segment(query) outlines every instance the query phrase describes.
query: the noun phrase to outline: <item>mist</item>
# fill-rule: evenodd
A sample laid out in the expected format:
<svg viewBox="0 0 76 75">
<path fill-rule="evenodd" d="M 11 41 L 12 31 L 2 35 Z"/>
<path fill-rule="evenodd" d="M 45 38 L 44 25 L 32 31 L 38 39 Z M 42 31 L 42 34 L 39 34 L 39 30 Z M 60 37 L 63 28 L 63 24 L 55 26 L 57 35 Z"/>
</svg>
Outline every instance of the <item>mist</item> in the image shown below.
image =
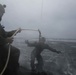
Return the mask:
<svg viewBox="0 0 76 75">
<path fill-rule="evenodd" d="M 47 38 L 76 38 L 76 24 L 75 26 L 76 22 L 76 1 L 74 0 L 8 0 L 4 1 L 6 0 L 1 0 L 1 4 L 6 4 L 6 6 L 7 6 L 5 10 L 6 10 L 6 11 L 3 17 L 2 23 L 5 27 L 6 30 L 13 30 L 19 28 L 19 27 L 27 29 L 40 29 L 42 33 L 42 35 L 46 37 Z M 24 35 L 23 31 L 19 36 L 23 36 Z M 25 35 L 26 35 L 29 33 L 27 32 Z M 33 33 L 32 35 L 34 36 Z M 31 35 L 31 32 L 30 33 Z"/>
</svg>

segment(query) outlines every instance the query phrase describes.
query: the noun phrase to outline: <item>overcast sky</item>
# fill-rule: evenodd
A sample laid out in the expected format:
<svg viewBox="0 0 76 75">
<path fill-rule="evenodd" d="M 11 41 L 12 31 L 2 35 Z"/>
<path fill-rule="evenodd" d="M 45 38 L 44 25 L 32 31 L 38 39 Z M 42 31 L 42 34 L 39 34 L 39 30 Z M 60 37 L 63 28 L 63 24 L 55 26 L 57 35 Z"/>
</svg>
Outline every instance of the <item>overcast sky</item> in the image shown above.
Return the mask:
<svg viewBox="0 0 76 75">
<path fill-rule="evenodd" d="M 19 28 L 19 27 L 23 28 L 36 29 L 40 29 L 42 33 L 42 35 L 49 38 L 49 37 L 58 38 L 76 38 L 76 0 L 0 0 L 1 4 L 6 4 L 7 6 L 5 10 L 6 10 L 6 12 L 3 17 L 2 24 L 5 26 L 6 30 L 10 30 Z"/>
</svg>

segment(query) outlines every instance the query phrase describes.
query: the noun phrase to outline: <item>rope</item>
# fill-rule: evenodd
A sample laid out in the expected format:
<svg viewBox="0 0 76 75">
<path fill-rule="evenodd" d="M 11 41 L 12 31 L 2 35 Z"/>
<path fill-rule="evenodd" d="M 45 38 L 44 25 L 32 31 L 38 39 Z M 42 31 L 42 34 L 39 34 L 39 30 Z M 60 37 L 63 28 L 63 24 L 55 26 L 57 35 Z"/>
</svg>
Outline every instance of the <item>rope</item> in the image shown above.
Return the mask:
<svg viewBox="0 0 76 75">
<path fill-rule="evenodd" d="M 26 30 L 33 31 L 37 31 L 39 30 L 31 29 L 20 29 L 22 30 Z"/>
<path fill-rule="evenodd" d="M 8 44 L 9 46 L 7 59 L 4 67 L 1 73 L 0 74 L 0 75 L 4 75 L 3 74 L 5 71 L 7 67 L 9 60 L 10 56 L 11 46 L 9 42 Z M 20 29 L 21 28 L 17 29 L 16 31 L 12 36 L 12 38 L 17 34 Z M 34 31 L 38 31 L 40 30 L 28 29 L 21 29 L 22 30 L 29 30 Z"/>
<path fill-rule="evenodd" d="M 9 61 L 10 55 L 10 44 L 7 45 L 9 45 L 9 49 L 7 58 L 6 63 L 0 75 L 4 75 L 3 74 L 7 67 Z"/>
<path fill-rule="evenodd" d="M 39 42 L 40 40 L 40 39 L 42 35 L 41 36 L 41 32 L 38 28 L 38 30 L 32 29 L 20 29 L 23 30 L 35 31 L 39 32 Z"/>
<path fill-rule="evenodd" d="M 43 0 L 42 0 L 41 5 L 41 26 L 43 22 Z"/>
<path fill-rule="evenodd" d="M 9 47 L 7 59 L 4 67 L 0 75 L 4 75 L 3 74 L 5 71 L 7 67 L 9 61 L 10 55 L 11 47 L 10 43 L 8 43 Z M 18 33 L 19 29 L 15 30 L 17 31 L 11 36 L 13 37 Z"/>
</svg>

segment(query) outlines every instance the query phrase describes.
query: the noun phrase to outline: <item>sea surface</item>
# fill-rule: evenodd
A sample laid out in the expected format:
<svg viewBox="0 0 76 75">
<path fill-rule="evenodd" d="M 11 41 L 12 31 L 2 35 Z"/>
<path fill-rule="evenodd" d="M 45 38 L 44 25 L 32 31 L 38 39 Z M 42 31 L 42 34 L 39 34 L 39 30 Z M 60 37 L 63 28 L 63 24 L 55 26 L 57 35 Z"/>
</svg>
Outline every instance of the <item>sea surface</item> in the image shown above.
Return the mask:
<svg viewBox="0 0 76 75">
<path fill-rule="evenodd" d="M 51 47 L 57 50 L 63 52 L 60 54 L 58 54 L 46 49 L 40 54 L 42 55 L 44 62 L 44 70 L 48 72 L 51 72 L 55 75 L 76 75 L 76 42 L 74 41 L 66 41 L 62 40 L 62 41 L 61 41 L 52 40 L 45 42 Z M 32 57 L 30 57 L 32 50 L 33 52 L 34 47 L 28 47 L 26 43 L 25 44 L 25 39 L 21 38 L 23 39 L 19 38 L 20 39 L 16 38 L 15 37 L 13 44 L 12 45 L 20 49 L 20 56 L 19 60 L 20 66 L 27 67 L 25 68 L 31 69 L 30 65 L 30 61 L 31 59 L 30 58 Z"/>
</svg>

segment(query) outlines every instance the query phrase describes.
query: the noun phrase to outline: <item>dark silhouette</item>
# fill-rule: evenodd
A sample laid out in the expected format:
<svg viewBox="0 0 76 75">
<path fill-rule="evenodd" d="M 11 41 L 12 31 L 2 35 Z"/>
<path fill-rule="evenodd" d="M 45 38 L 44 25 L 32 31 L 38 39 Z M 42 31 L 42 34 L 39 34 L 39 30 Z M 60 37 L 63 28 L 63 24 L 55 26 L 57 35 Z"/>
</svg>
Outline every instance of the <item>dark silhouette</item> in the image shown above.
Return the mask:
<svg viewBox="0 0 76 75">
<path fill-rule="evenodd" d="M 27 41 L 25 41 L 27 45 L 31 47 L 35 47 L 31 54 L 31 70 L 34 71 L 42 72 L 43 70 L 43 60 L 41 55 L 40 55 L 43 50 L 46 49 L 50 50 L 50 51 L 58 53 L 58 54 L 62 52 L 56 50 L 56 49 L 51 48 L 48 44 L 45 43 L 46 39 L 44 37 L 40 37 L 39 40 L 39 42 L 30 43 L 27 39 Z M 37 59 L 38 63 L 36 65 L 35 62 L 35 57 Z"/>
<path fill-rule="evenodd" d="M 8 32 L 5 31 L 3 26 L 1 24 L 0 22 L 0 72 L 1 73 L 5 65 L 7 58 L 9 47 L 8 43 L 12 43 L 13 42 L 13 38 L 11 37 L 15 32 L 17 30 L 15 30 Z M 16 48 L 11 45 L 11 49 L 9 61 L 6 69 L 3 75 L 17 75 L 17 71 L 19 67 L 19 63 L 18 63 L 20 52 L 20 50 Z M 3 14 L 5 13 L 5 9 L 6 5 L 1 5 L 0 3 L 0 21 L 1 22 Z M 21 31 L 20 29 L 19 32 Z"/>
</svg>

